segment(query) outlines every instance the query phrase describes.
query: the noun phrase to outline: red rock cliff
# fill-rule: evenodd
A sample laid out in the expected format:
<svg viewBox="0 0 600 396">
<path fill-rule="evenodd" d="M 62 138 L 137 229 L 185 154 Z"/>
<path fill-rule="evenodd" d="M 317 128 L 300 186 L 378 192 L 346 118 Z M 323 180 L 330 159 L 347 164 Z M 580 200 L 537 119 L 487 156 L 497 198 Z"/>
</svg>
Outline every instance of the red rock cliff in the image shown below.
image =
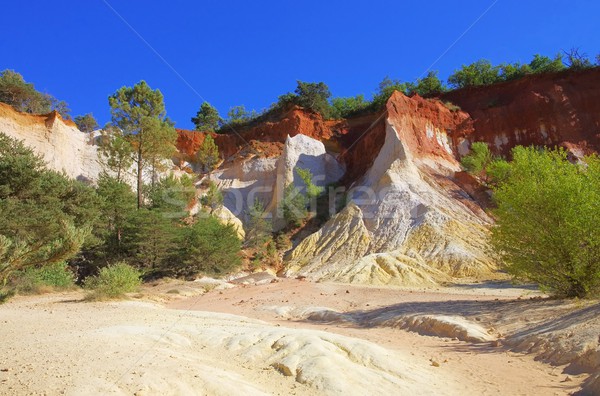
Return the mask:
<svg viewBox="0 0 600 396">
<path fill-rule="evenodd" d="M 415 157 L 422 159 L 442 160 L 454 163 L 456 158 L 453 152 L 452 135 L 469 135 L 474 131 L 468 114 L 460 111 L 452 111 L 437 100 L 425 99 L 417 95 L 408 97 L 399 92 L 395 92 L 389 100 L 383 112 L 369 117 L 364 117 L 357 122 L 352 120 L 348 121 L 349 133 L 342 139 L 345 149 L 340 157 L 347 167 L 347 172 L 344 178 L 344 183 L 349 184 L 356 180 L 368 170 L 382 147 L 385 139 L 386 122 L 392 122 L 397 127 L 397 132 Z"/>
<path fill-rule="evenodd" d="M 265 156 L 279 155 L 288 134 L 292 137 L 298 134 L 302 134 L 325 142 L 334 141 L 335 130 L 338 122 L 324 120 L 319 114 L 315 114 L 298 107 L 294 107 L 279 117 L 278 121 L 268 121 L 245 129 L 226 131 L 226 134 L 214 134 L 215 141 L 223 158 L 227 159 L 232 156 L 247 148 L 256 151 Z M 192 158 L 204 140 L 205 133 L 196 131 L 178 130 L 177 149 L 188 158 Z"/>
<path fill-rule="evenodd" d="M 445 94 L 441 99 L 450 101 L 469 113 L 473 120 L 474 132 L 470 133 L 458 134 L 454 136 L 454 143 L 460 153 L 465 154 L 471 141 L 483 141 L 489 143 L 496 153 L 507 155 L 515 145 L 540 145 L 553 146 L 560 145 L 572 148 L 580 148 L 582 152 L 600 151 L 600 67 L 577 72 L 571 71 L 548 74 L 531 75 L 518 80 L 487 86 L 462 89 Z"/>
</svg>

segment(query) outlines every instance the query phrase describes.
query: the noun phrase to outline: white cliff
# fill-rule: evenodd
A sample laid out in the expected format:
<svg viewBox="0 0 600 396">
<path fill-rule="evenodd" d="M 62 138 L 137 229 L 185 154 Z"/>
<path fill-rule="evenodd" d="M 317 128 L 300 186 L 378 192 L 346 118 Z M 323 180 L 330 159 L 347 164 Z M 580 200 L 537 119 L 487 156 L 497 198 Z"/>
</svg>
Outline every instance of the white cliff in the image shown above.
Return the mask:
<svg viewBox="0 0 600 396">
<path fill-rule="evenodd" d="M 0 103 L 0 132 L 19 140 L 23 141 L 25 145 L 31 148 L 45 160 L 49 168 L 58 171 L 63 171 L 70 177 L 86 181 L 95 181 L 101 171 L 101 167 L 97 159 L 97 147 L 90 135 L 82 132 L 70 121 L 65 121 L 55 112 L 45 115 L 33 115 L 17 112 L 10 106 Z"/>
</svg>

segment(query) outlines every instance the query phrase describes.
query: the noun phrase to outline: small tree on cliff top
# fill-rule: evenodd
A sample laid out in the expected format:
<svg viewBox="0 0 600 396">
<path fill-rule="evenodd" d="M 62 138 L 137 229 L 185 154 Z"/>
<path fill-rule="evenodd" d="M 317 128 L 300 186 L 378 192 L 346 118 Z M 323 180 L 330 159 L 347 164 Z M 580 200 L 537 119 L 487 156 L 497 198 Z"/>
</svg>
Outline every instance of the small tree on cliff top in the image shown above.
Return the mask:
<svg viewBox="0 0 600 396">
<path fill-rule="evenodd" d="M 191 120 L 194 124 L 196 130 L 200 131 L 209 132 L 213 132 L 217 130 L 222 120 L 216 108 L 209 103 L 205 101 L 201 105 L 195 117 L 192 117 Z"/>
<path fill-rule="evenodd" d="M 75 116 L 74 121 L 80 131 L 87 133 L 94 132 L 99 126 L 95 118 L 92 113 L 88 113 L 84 115 Z"/>
</svg>

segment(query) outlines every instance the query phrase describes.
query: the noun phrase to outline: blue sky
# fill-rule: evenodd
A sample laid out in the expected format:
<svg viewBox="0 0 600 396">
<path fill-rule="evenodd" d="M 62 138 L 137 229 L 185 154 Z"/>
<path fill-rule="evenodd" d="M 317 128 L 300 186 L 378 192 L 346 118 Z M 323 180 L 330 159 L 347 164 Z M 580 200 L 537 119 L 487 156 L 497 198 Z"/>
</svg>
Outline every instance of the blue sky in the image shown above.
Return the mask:
<svg viewBox="0 0 600 396">
<path fill-rule="evenodd" d="M 422 75 L 439 56 L 448 51 L 433 67 L 444 79 L 462 64 L 485 58 L 495 63 L 520 61 L 528 62 L 534 53 L 553 55 L 563 49 L 578 47 L 592 58 L 600 52 L 600 2 L 593 0 L 520 0 L 412 1 L 234 1 L 62 0 L 51 1 L 33 0 L 3 4 L 0 19 L 0 70 L 8 68 L 18 71 L 38 88 L 68 102 L 74 115 L 93 112 L 102 124 L 110 119 L 107 97 L 121 86 L 134 84 L 142 79 L 163 92 L 169 116 L 182 128 L 192 128 L 190 120 L 203 100 L 209 101 L 224 115 L 231 106 L 240 105 L 259 110 L 269 106 L 280 94 L 294 90 L 297 80 L 326 82 L 335 96 L 348 96 L 362 93 L 370 97 L 384 76 L 411 81 Z M 182 76 L 183 80 L 152 51 L 109 7 L 108 3 Z M 448 49 L 463 33 L 462 39 Z M 478 23 L 466 31 L 479 18 Z"/>
</svg>

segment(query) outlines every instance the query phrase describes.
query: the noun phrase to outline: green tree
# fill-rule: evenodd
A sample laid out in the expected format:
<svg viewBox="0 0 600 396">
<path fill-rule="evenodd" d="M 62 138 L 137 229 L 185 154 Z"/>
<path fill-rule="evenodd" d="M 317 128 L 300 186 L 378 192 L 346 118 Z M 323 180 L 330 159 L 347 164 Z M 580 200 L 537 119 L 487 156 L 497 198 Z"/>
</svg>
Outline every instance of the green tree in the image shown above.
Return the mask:
<svg viewBox="0 0 600 396">
<path fill-rule="evenodd" d="M 209 103 L 205 101 L 201 105 L 195 117 L 191 118 L 192 123 L 194 123 L 196 130 L 206 132 L 213 132 L 217 130 L 221 124 L 222 120 L 216 108 L 215 108 Z"/>
<path fill-rule="evenodd" d="M 209 179 L 208 183 L 208 187 L 205 193 L 201 199 L 201 204 L 208 209 L 211 214 L 215 209 L 223 205 L 224 198 L 223 193 L 219 189 L 216 183 Z"/>
<path fill-rule="evenodd" d="M 558 53 L 554 59 L 538 54 L 535 55 L 529 65 L 530 68 L 533 73 L 537 73 L 556 72 L 564 70 L 566 67 L 563 62 L 562 54 Z"/>
<path fill-rule="evenodd" d="M 101 132 L 100 144 L 98 149 L 99 151 L 100 162 L 105 170 L 114 174 L 119 182 L 123 181 L 123 177 L 132 165 L 134 161 L 134 152 L 130 137 L 123 134 L 120 129 L 108 123 Z"/>
<path fill-rule="evenodd" d="M 495 159 L 489 148 L 487 144 L 483 142 L 474 142 L 471 146 L 471 151 L 468 155 L 464 156 L 461 160 L 461 164 L 466 171 L 475 175 L 481 177 L 486 170 L 489 165 Z"/>
<path fill-rule="evenodd" d="M 508 81 L 518 79 L 524 77 L 524 76 L 532 73 L 532 70 L 530 66 L 531 65 L 518 63 L 508 64 L 507 63 L 500 65 L 500 72 L 502 80 Z"/>
<path fill-rule="evenodd" d="M 494 66 L 487 60 L 480 60 L 469 65 L 464 65 L 448 78 L 448 83 L 454 88 L 462 88 L 470 86 L 490 85 L 502 80 L 500 73 L 500 66 Z"/>
<path fill-rule="evenodd" d="M 22 75 L 12 70 L 6 69 L 0 73 L 0 101 L 8 104 L 14 107 L 18 111 L 37 114 L 44 113 L 48 113 L 52 110 L 51 102 L 49 97 L 37 91 L 32 83 L 26 83 Z"/>
<path fill-rule="evenodd" d="M 207 134 L 204 140 L 197 153 L 197 161 L 202 173 L 209 173 L 216 169 L 220 159 L 218 148 L 213 138 L 210 134 Z"/>
<path fill-rule="evenodd" d="M 48 97 L 51 104 L 51 109 L 57 112 L 61 115 L 62 118 L 69 120 L 71 119 L 70 111 L 71 113 L 71 111 L 68 105 L 65 101 L 59 100 L 47 94 L 44 94 Z"/>
<path fill-rule="evenodd" d="M 168 272 L 169 259 L 177 248 L 182 227 L 163 211 L 155 209 L 143 208 L 135 211 L 127 225 L 124 236 L 124 241 L 128 254 L 126 261 L 137 268 L 142 269 L 148 277 L 163 275 Z"/>
<path fill-rule="evenodd" d="M 474 142 L 471 147 L 471 152 L 461 159 L 461 164 L 466 171 L 477 177 L 486 184 L 490 186 L 494 186 L 503 181 L 507 178 L 510 172 L 510 166 L 505 160 L 492 154 L 487 144 L 483 142 Z"/>
<path fill-rule="evenodd" d="M 182 237 L 180 241 L 176 259 L 172 260 L 174 264 L 169 270 L 176 275 L 188 277 L 192 277 L 202 273 L 216 275 L 223 275 L 237 268 L 241 262 L 240 257 L 241 243 L 233 226 L 221 224 L 214 216 L 198 216 L 193 225 L 182 229 Z"/>
<path fill-rule="evenodd" d="M 573 48 L 568 51 L 563 51 L 566 57 L 567 63 L 568 68 L 572 69 L 579 70 L 585 69 L 593 67 L 593 65 L 586 53 L 580 53 L 579 48 Z"/>
<path fill-rule="evenodd" d="M 161 211 L 166 216 L 173 219 L 178 219 L 187 216 L 188 212 L 187 209 L 194 201 L 196 197 L 196 190 L 192 178 L 186 175 L 176 178 L 172 174 L 163 178 L 156 183 L 151 190 L 149 195 L 152 209 Z"/>
<path fill-rule="evenodd" d="M 174 123 L 168 119 L 162 120 L 154 118 L 146 120 L 145 129 L 153 132 L 146 141 L 146 168 L 149 170 L 151 183 L 153 187 L 159 178 L 159 174 L 168 170 L 172 164 L 169 160 L 176 154 L 177 150 L 175 144 L 177 138 L 177 134 L 174 128 Z"/>
<path fill-rule="evenodd" d="M 303 82 L 298 80 L 295 92 L 297 96 L 297 104 L 307 109 L 311 110 L 324 116 L 324 117 L 328 117 L 329 113 L 329 108 L 330 106 L 328 101 L 331 96 L 330 90 L 326 84 L 322 82 L 315 83 L 307 82 Z"/>
<path fill-rule="evenodd" d="M 395 91 L 400 92 L 404 94 L 408 94 L 411 87 L 411 85 L 407 83 L 401 82 L 400 80 L 392 79 L 386 76 L 379 84 L 377 93 L 373 97 L 370 108 L 374 111 L 380 110 L 384 107 L 391 96 Z"/>
<path fill-rule="evenodd" d="M 228 117 L 227 122 L 228 125 L 237 125 L 246 123 L 254 119 L 259 115 L 254 109 L 250 112 L 245 109 L 245 106 L 241 105 L 239 106 L 235 106 L 231 108 L 228 112 L 227 117 Z"/>
<path fill-rule="evenodd" d="M 285 187 L 283 199 L 281 205 L 284 219 L 287 227 L 297 227 L 301 225 L 303 220 L 308 216 L 307 209 L 308 201 L 306 196 L 302 194 L 301 190 L 295 187 L 293 183 L 292 183 Z"/>
<path fill-rule="evenodd" d="M 448 90 L 440 79 L 439 79 L 437 71 L 428 71 L 427 76 L 422 79 L 418 79 L 416 83 L 410 89 L 410 93 L 415 93 L 423 97 L 429 97 L 440 94 Z"/>
<path fill-rule="evenodd" d="M 152 90 L 144 80 L 132 87 L 122 87 L 109 97 L 113 124 L 122 130 L 124 134 L 131 143 L 135 153 L 134 160 L 137 166 L 137 202 L 138 210 L 143 204 L 143 171 L 149 165 L 155 164 L 158 157 L 166 156 L 166 152 L 173 153 L 175 149 L 177 134 L 171 123 L 166 117 L 163 95 L 159 90 Z"/>
<path fill-rule="evenodd" d="M 331 114 L 333 118 L 347 118 L 354 115 L 359 113 L 367 108 L 369 104 L 369 102 L 365 100 L 364 95 L 361 94 L 354 97 L 337 97 L 332 99 L 331 104 L 332 109 Z"/>
<path fill-rule="evenodd" d="M 32 83 L 27 83 L 22 76 L 22 75 L 12 70 L 6 69 L 0 73 L 0 101 L 9 104 L 19 111 L 35 114 L 45 114 L 55 110 L 65 119 L 70 119 L 70 110 L 66 102 L 59 100 L 48 94 L 37 91 Z"/>
<path fill-rule="evenodd" d="M 313 177 L 312 173 L 309 169 L 297 168 L 296 167 L 296 171 L 305 184 L 306 197 L 310 200 L 314 200 L 324 192 L 324 188 L 316 185 L 313 182 Z"/>
<path fill-rule="evenodd" d="M 508 177 L 495 188 L 494 193 L 497 208 L 494 212 L 497 222 L 492 234 L 492 244 L 504 262 L 509 273 L 518 278 L 536 282 L 556 295 L 570 297 L 600 296 L 600 198 L 600 160 L 597 156 L 584 158 L 585 166 L 573 164 L 568 161 L 566 151 L 517 147 L 513 150 Z"/>
<path fill-rule="evenodd" d="M 255 199 L 252 206 L 247 210 L 246 235 L 245 245 L 251 248 L 256 248 L 266 243 L 271 237 L 272 226 L 270 222 L 266 217 L 265 206 L 259 199 Z"/>
<path fill-rule="evenodd" d="M 68 178 L 63 174 L 46 169 L 43 160 L 19 141 L 0 133 L 0 281 L 5 281 L 13 271 L 35 266 L 49 265 L 68 260 L 77 254 L 85 243 L 91 243 L 91 227 L 95 222 L 99 214 L 99 200 L 94 190 L 80 182 Z"/>
<path fill-rule="evenodd" d="M 93 132 L 95 130 L 99 128 L 98 124 L 92 113 L 88 113 L 84 115 L 75 116 L 74 121 L 80 131 L 87 133 Z"/>
<path fill-rule="evenodd" d="M 130 223 L 132 215 L 135 211 L 136 205 L 136 197 L 130 186 L 117 178 L 112 177 L 105 173 L 102 173 L 98 181 L 97 190 L 98 195 L 102 198 L 101 215 L 98 222 L 94 228 L 94 232 L 103 244 L 93 250 L 97 262 L 101 260 L 104 265 L 127 256 L 127 247 L 124 243 L 125 233 L 127 229 L 131 229 Z"/>
</svg>

